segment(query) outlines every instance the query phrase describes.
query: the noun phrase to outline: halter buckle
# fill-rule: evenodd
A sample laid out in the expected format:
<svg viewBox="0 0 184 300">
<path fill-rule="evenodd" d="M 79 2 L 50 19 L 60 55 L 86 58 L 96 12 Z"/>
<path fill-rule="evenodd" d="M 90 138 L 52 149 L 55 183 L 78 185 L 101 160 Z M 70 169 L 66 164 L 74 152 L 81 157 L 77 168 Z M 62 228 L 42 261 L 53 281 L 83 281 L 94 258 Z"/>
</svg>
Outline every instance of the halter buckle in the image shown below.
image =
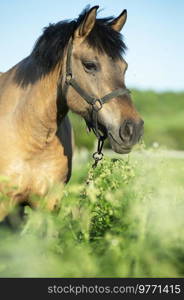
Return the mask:
<svg viewBox="0 0 184 300">
<path fill-rule="evenodd" d="M 93 104 L 93 108 L 97 113 L 102 107 L 103 103 L 101 99 L 100 98 L 98 99 L 94 99 L 93 103 L 92 106 Z"/>
</svg>

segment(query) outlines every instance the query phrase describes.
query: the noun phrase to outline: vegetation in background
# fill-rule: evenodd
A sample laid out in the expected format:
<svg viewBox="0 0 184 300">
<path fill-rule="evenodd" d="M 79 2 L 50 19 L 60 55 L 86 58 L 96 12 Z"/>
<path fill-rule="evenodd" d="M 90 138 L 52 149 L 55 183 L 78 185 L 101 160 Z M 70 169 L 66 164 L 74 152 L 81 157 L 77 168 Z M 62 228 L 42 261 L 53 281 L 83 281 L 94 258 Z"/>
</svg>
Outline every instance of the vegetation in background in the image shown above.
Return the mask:
<svg viewBox="0 0 184 300">
<path fill-rule="evenodd" d="M 184 220 L 183 216 L 184 204 L 184 160 L 175 155 L 170 158 L 169 153 L 158 150 L 141 150 L 130 155 L 120 156 L 116 155 L 112 158 L 106 157 L 93 172 L 90 166 L 88 152 L 84 150 L 76 154 L 74 165 L 74 170 L 71 182 L 65 188 L 61 200 L 61 206 L 58 214 L 50 214 L 44 211 L 33 211 L 27 207 L 27 218 L 18 231 L 13 232 L 1 226 L 0 231 L 0 277 L 14 277 L 92 277 L 175 277 L 184 276 Z M 41 202 L 45 199 L 37 199 Z"/>
<path fill-rule="evenodd" d="M 180 150 L 184 150 L 184 140 L 183 136 L 184 132 L 184 92 L 177 93 L 169 92 L 157 93 L 153 91 L 144 91 L 132 90 L 132 96 L 136 107 L 142 116 L 145 122 L 145 127 L 144 140 L 147 147 L 152 146 L 155 142 L 162 146 L 172 149 Z M 85 130 L 85 122 L 80 118 L 74 114 L 70 114 L 71 121 L 72 121 L 75 134 L 77 136 L 76 143 L 77 147 L 81 148 L 85 147 L 90 150 L 94 148 L 95 137 L 92 133 L 88 134 Z M 83 135 L 78 133 L 83 132 Z"/>
</svg>

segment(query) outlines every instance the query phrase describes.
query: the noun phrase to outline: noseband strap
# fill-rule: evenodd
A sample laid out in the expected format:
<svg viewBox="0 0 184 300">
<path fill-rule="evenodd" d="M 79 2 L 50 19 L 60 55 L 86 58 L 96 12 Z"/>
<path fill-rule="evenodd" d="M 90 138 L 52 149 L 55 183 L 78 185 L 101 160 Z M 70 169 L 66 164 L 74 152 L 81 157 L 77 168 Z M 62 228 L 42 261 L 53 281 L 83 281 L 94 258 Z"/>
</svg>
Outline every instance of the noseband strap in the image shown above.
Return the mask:
<svg viewBox="0 0 184 300">
<path fill-rule="evenodd" d="M 113 98 L 124 95 L 126 95 L 131 94 L 129 90 L 125 88 L 119 88 L 105 95 L 104 97 L 100 98 L 93 97 L 86 92 L 78 83 L 75 79 L 73 74 L 72 71 L 72 39 L 70 39 L 68 47 L 66 65 L 66 72 L 65 81 L 62 93 L 63 96 L 66 100 L 67 89 L 68 91 L 69 86 L 72 86 L 75 91 L 89 104 L 92 106 L 92 116 L 93 126 L 91 127 L 98 139 L 98 149 L 100 149 L 101 150 L 96 153 L 101 154 L 102 147 L 99 147 L 99 146 L 101 142 L 103 147 L 103 145 L 102 141 L 104 141 L 106 137 L 106 136 L 101 134 L 98 127 L 98 111 L 102 108 L 103 104 L 104 104 Z"/>
<path fill-rule="evenodd" d="M 98 98 L 92 97 L 83 89 L 82 89 L 74 78 L 68 76 L 69 79 L 68 80 L 67 78 L 65 83 L 68 85 L 71 85 L 80 95 L 84 99 L 88 102 L 88 104 L 95 106 L 96 102 L 98 102 L 102 105 L 107 102 L 111 99 L 115 97 L 121 96 L 122 95 L 127 94 L 129 93 L 127 89 L 123 88 L 120 88 L 113 91 L 101 98 Z"/>
</svg>

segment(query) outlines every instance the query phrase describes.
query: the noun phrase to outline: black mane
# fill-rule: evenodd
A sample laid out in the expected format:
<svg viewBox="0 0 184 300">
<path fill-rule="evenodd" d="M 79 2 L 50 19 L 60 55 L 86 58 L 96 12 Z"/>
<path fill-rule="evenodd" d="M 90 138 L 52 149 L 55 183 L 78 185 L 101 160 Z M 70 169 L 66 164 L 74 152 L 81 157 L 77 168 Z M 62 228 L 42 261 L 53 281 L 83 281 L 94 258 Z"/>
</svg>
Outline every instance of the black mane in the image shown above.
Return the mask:
<svg viewBox="0 0 184 300">
<path fill-rule="evenodd" d="M 55 24 L 51 24 L 45 28 L 43 33 L 37 41 L 31 54 L 36 59 L 38 64 L 46 67 L 50 69 L 54 68 L 58 62 L 62 59 L 64 49 L 73 33 L 79 25 L 84 19 L 86 15 L 88 10 L 86 9 L 79 15 L 78 19 L 70 21 L 62 21 Z M 97 19 L 94 27 L 90 34 L 88 35 L 87 40 L 90 46 L 98 50 L 103 53 L 104 52 L 109 56 L 110 56 L 114 59 L 121 56 L 124 52 L 126 48 L 125 44 L 122 40 L 121 34 L 118 32 L 113 30 L 108 24 L 113 21 L 113 17 L 107 17 L 109 18 Z"/>
<path fill-rule="evenodd" d="M 64 50 L 69 41 L 70 37 L 74 34 L 75 30 L 84 19 L 89 9 L 89 6 L 80 14 L 78 18 L 71 21 L 69 20 L 62 21 L 55 24 L 51 24 L 47 27 L 45 27 L 42 35 L 38 39 L 29 57 L 25 59 L 18 69 L 16 73 L 16 81 L 22 84 L 22 85 L 26 85 L 27 81 L 25 77 L 28 70 L 29 76 L 32 74 L 32 81 L 36 81 L 40 77 L 45 75 L 55 68 L 55 67 L 62 58 Z M 110 56 L 114 59 L 119 58 L 126 51 L 126 46 L 122 39 L 122 35 L 118 32 L 113 30 L 109 24 L 113 21 L 114 17 L 109 17 L 105 18 L 97 19 L 94 27 L 88 36 L 87 39 L 88 44 L 102 53 L 105 52 L 109 56 Z"/>
</svg>

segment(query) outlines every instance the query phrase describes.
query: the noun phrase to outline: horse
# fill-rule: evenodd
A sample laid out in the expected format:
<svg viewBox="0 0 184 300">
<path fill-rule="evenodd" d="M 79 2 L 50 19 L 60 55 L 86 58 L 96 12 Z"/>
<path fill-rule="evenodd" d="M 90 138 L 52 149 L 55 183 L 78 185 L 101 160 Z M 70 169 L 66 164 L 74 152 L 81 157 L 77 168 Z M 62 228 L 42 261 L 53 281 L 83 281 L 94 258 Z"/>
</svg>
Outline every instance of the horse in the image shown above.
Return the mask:
<svg viewBox="0 0 184 300">
<path fill-rule="evenodd" d="M 127 11 L 125 10 L 117 17 L 97 18 L 98 5 L 84 10 L 75 20 L 64 20 L 46 27 L 36 42 L 29 56 L 24 59 L 0 76 L 0 173 L 1 179 L 0 190 L 8 195 L 10 201 L 0 200 L 0 220 L 2 220 L 9 214 L 10 208 L 25 203 L 33 207 L 39 207 L 38 201 L 34 201 L 30 196 L 35 194 L 41 196 L 47 195 L 50 188 L 54 185 L 62 185 L 70 179 L 72 166 L 73 144 L 73 138 L 72 129 L 67 114 L 69 110 L 79 115 L 85 120 L 88 127 L 93 130 L 99 140 L 108 138 L 112 149 L 116 152 L 124 154 L 130 152 L 132 148 L 139 140 L 143 133 L 143 122 L 132 101 L 130 92 L 125 85 L 124 78 L 128 65 L 123 56 L 126 46 L 120 33 L 127 19 Z M 48 197 L 47 209 L 52 211 L 56 208 L 58 199 Z"/>
</svg>

